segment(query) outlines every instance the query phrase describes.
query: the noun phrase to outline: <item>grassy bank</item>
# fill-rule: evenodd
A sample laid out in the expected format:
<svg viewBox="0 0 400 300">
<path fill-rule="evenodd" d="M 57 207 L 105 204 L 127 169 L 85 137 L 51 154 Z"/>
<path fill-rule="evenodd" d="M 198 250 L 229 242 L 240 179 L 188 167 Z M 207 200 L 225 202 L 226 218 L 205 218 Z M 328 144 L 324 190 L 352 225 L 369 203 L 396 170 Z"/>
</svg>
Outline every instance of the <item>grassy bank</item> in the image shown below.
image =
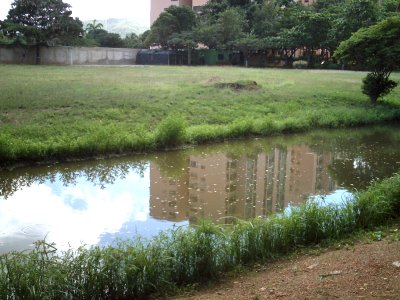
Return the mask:
<svg viewBox="0 0 400 300">
<path fill-rule="evenodd" d="M 341 206 L 335 205 L 320 206 L 313 201 L 291 210 L 288 214 L 268 218 L 264 220 L 257 219 L 250 222 L 241 222 L 231 227 L 226 227 L 205 223 L 199 226 L 190 228 L 178 228 L 174 231 L 162 233 L 151 241 L 139 240 L 121 243 L 117 248 L 110 247 L 72 250 L 59 256 L 54 246 L 41 242 L 37 244 L 37 249 L 30 253 L 12 253 L 0 256 L 0 299 L 99 299 L 136 298 L 145 297 L 151 294 L 163 294 L 191 284 L 209 281 L 218 277 L 223 273 L 242 265 L 266 261 L 277 256 L 288 253 L 300 246 L 318 243 L 324 239 L 341 237 L 355 230 L 384 224 L 395 218 L 400 217 L 400 174 L 371 186 L 368 190 L 357 195 L 355 201 L 348 202 Z"/>
<path fill-rule="evenodd" d="M 51 159 L 60 160 L 70 157 L 87 157 L 101 154 L 149 151 L 186 143 L 197 143 L 253 135 L 266 135 L 279 133 L 305 131 L 317 127 L 346 127 L 400 119 L 400 89 L 398 88 L 379 105 L 373 107 L 360 91 L 361 79 L 366 74 L 355 72 L 261 69 L 206 67 L 77 67 L 0 65 L 0 164 L 15 163 L 19 161 L 39 161 Z M 233 83 L 255 81 L 257 85 L 251 84 L 247 88 Z M 393 80 L 400 80 L 400 74 L 393 74 Z"/>
</svg>

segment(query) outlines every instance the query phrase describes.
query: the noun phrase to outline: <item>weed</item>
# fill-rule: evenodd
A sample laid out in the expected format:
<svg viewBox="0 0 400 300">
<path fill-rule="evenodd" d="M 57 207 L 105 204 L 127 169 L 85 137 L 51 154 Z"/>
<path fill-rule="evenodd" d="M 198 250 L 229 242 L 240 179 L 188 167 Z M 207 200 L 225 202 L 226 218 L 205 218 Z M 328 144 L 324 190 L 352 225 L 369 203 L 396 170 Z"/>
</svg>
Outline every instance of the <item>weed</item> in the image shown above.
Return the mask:
<svg viewBox="0 0 400 300">
<path fill-rule="evenodd" d="M 157 147 L 173 147 L 179 145 L 185 141 L 185 137 L 187 124 L 184 118 L 180 116 L 171 115 L 161 122 L 156 130 L 154 139 Z"/>
</svg>

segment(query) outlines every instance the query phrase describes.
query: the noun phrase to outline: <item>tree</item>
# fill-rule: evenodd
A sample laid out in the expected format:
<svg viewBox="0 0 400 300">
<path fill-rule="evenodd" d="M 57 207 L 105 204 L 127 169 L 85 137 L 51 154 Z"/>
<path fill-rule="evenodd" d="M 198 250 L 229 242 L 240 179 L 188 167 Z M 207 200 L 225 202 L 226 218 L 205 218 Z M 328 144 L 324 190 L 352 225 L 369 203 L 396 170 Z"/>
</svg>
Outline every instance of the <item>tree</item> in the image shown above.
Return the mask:
<svg viewBox="0 0 400 300">
<path fill-rule="evenodd" d="M 189 31 L 183 31 L 185 32 L 177 33 L 173 34 L 169 40 L 168 41 L 169 46 L 174 49 L 187 49 L 188 55 L 188 65 L 191 65 L 191 50 L 195 48 L 196 48 L 197 44 L 194 39 L 193 36 L 193 32 Z"/>
<path fill-rule="evenodd" d="M 201 12 L 202 15 L 212 19 L 217 19 L 218 15 L 227 9 L 228 9 L 229 5 L 228 1 L 226 0 L 210 0 L 202 7 Z"/>
<path fill-rule="evenodd" d="M 395 16 L 396 14 L 400 12 L 400 2 L 397 0 L 383 0 L 381 1 L 382 11 L 384 16 L 387 17 Z"/>
<path fill-rule="evenodd" d="M 375 25 L 365 28 L 360 29 L 347 40 L 341 43 L 334 54 L 334 57 L 341 62 L 364 68 L 371 71 L 363 81 L 362 92 L 369 96 L 372 103 L 376 103 L 379 97 L 386 95 L 398 84 L 388 78 L 392 72 L 400 67 L 400 16 L 395 16 L 387 19 Z"/>
<path fill-rule="evenodd" d="M 341 10 L 333 21 L 332 24 L 332 28 L 329 34 L 331 42 L 330 42 L 333 46 L 334 50 L 338 46 L 340 42 L 346 40 L 355 32 L 361 28 L 366 27 L 373 25 L 377 23 L 380 17 L 380 11 L 378 1 L 374 0 L 349 0 L 340 5 Z"/>
<path fill-rule="evenodd" d="M 3 23 L 0 19 L 0 45 L 7 45 L 13 42 L 8 38 L 6 36 L 4 32 L 5 30 L 4 25 L 4 21 Z"/>
<path fill-rule="evenodd" d="M 232 6 L 246 6 L 250 4 L 251 4 L 252 0 L 228 0 L 229 5 Z"/>
<path fill-rule="evenodd" d="M 188 6 L 184 5 L 185 6 L 174 6 L 174 5 L 167 8 L 166 11 L 176 18 L 177 22 L 177 30 L 178 32 L 189 31 L 196 25 L 196 15 L 194 11 Z"/>
<path fill-rule="evenodd" d="M 254 51 L 260 50 L 264 48 L 263 41 L 263 40 L 256 37 L 255 35 L 251 34 L 247 34 L 243 37 L 238 39 L 233 42 L 234 47 L 236 48 L 243 53 L 245 67 L 248 67 L 248 60 L 253 50 Z"/>
<path fill-rule="evenodd" d="M 103 29 L 103 24 L 101 23 L 97 23 L 96 19 L 95 18 L 92 22 L 87 24 L 85 30 L 87 31 L 85 32 L 89 32 L 97 29 Z"/>
<path fill-rule="evenodd" d="M 253 32 L 258 36 L 267 37 L 274 36 L 278 33 L 280 28 L 281 14 L 281 8 L 275 0 L 265 0 L 262 4 L 258 5 L 253 13 L 252 19 L 253 27 Z"/>
<path fill-rule="evenodd" d="M 218 26 L 214 23 L 211 23 L 210 20 L 202 20 L 196 28 L 194 32 L 194 37 L 195 35 L 196 40 L 205 45 L 210 49 L 216 49 L 221 47 L 221 44 L 219 38 Z"/>
<path fill-rule="evenodd" d="M 197 40 L 212 49 L 218 49 L 216 48 L 224 49 L 232 47 L 232 43 L 236 40 L 240 38 L 244 35 L 243 29 L 245 24 L 245 20 L 239 9 L 234 8 L 230 8 L 218 14 L 217 19 L 215 20 L 211 18 L 206 18 L 202 20 L 195 33 Z"/>
<path fill-rule="evenodd" d="M 168 41 L 173 34 L 180 33 L 184 31 L 191 31 L 196 24 L 196 14 L 192 10 L 192 9 L 186 6 L 170 6 L 162 13 L 154 23 L 151 28 L 150 34 L 147 38 L 146 43 L 151 44 L 156 43 L 164 47 L 168 46 Z"/>
<path fill-rule="evenodd" d="M 324 58 L 328 53 L 327 49 L 327 45 L 328 33 L 331 27 L 330 22 L 329 16 L 323 13 L 317 13 L 305 11 L 299 14 L 298 18 L 299 24 L 294 27 L 289 31 L 293 38 L 293 39 L 297 41 L 297 46 L 303 48 L 304 48 L 308 63 L 309 67 L 313 67 L 315 62 L 314 56 L 316 50 L 321 50 L 321 57 Z"/>
<path fill-rule="evenodd" d="M 146 48 L 145 42 L 147 31 L 139 35 L 132 33 L 126 36 L 124 40 L 123 39 L 125 47 L 130 48 L 134 48 L 139 49 Z"/>
<path fill-rule="evenodd" d="M 167 12 L 163 12 L 154 23 L 151 27 L 150 33 L 145 43 L 152 44 L 158 44 L 165 48 L 168 44 L 168 40 L 173 33 L 178 32 L 178 22 L 176 18 L 171 14 Z"/>
<path fill-rule="evenodd" d="M 98 46 L 103 47 L 113 47 L 115 48 L 124 47 L 124 43 L 119 34 L 115 33 L 111 33 L 103 29 L 94 29 L 96 30 L 92 30 L 87 33 L 86 38 L 89 39 L 94 40 Z"/>
<path fill-rule="evenodd" d="M 26 44 L 36 46 L 36 62 L 40 64 L 40 46 L 50 46 L 60 44 L 71 44 L 75 38 L 79 38 L 83 31 L 82 26 L 82 22 L 78 19 L 71 18 L 71 6 L 61 0 L 15 0 L 12 4 L 7 17 L 3 25 L 5 31 L 7 36 L 19 39 L 23 39 Z"/>
</svg>

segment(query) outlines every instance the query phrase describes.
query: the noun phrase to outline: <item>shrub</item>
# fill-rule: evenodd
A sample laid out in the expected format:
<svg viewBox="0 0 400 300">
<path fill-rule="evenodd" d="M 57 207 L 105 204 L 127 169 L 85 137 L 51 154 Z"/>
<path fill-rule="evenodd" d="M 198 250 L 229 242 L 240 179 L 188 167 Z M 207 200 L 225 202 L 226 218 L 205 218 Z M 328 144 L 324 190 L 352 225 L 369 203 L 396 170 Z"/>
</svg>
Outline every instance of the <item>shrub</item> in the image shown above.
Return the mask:
<svg viewBox="0 0 400 300">
<path fill-rule="evenodd" d="M 390 93 L 390 91 L 398 85 L 395 81 L 389 79 L 390 74 L 373 72 L 374 73 L 370 73 L 363 79 L 362 92 L 370 97 L 372 103 L 376 103 L 377 99 Z"/>
<path fill-rule="evenodd" d="M 161 122 L 157 129 L 155 133 L 155 142 L 157 147 L 161 147 L 176 146 L 184 142 L 185 138 L 186 131 L 187 125 L 186 120 L 181 116 L 175 115 L 171 115 Z"/>
</svg>

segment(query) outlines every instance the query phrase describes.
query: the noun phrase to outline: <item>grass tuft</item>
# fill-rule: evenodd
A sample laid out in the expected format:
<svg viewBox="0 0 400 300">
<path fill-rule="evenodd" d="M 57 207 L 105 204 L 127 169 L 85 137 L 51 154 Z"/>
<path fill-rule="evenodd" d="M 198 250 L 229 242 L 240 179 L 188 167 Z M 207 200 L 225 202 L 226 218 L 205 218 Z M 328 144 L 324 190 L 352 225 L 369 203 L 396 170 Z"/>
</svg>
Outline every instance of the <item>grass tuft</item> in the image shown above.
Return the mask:
<svg viewBox="0 0 400 300">
<path fill-rule="evenodd" d="M 171 115 L 161 122 L 156 130 L 154 139 L 157 146 L 159 148 L 175 147 L 181 144 L 185 141 L 187 123 L 183 117 L 175 115 Z"/>
</svg>

